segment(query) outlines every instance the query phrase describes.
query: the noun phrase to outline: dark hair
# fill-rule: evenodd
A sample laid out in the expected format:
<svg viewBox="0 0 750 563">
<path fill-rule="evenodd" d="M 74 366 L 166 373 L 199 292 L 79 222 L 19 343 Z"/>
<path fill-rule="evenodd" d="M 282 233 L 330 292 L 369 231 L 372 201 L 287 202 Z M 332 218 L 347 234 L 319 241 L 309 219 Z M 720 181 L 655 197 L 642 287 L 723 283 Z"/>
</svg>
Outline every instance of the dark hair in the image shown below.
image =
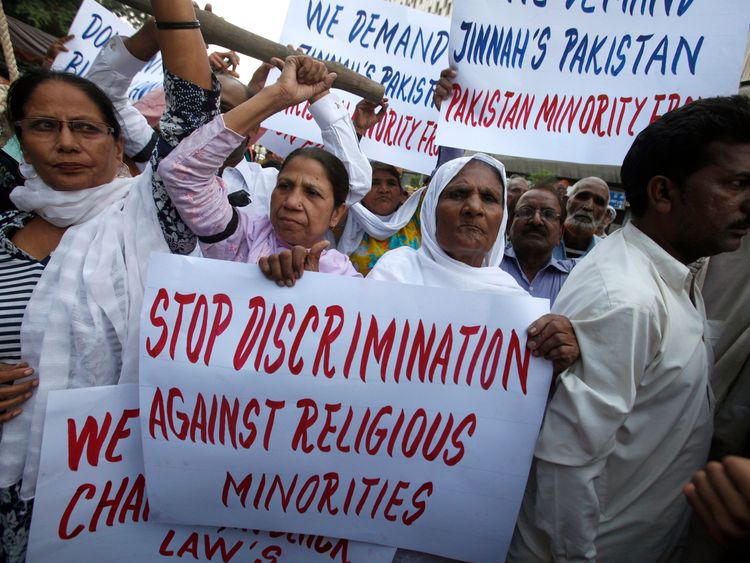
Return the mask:
<svg viewBox="0 0 750 563">
<path fill-rule="evenodd" d="M 335 207 L 345 203 L 349 192 L 349 175 L 341 160 L 332 154 L 322 149 L 315 147 L 306 147 L 297 149 L 290 153 L 284 161 L 280 168 L 279 172 L 283 172 L 284 168 L 295 158 L 299 157 L 314 160 L 321 164 L 325 171 L 328 179 L 333 186 L 334 200 Z"/>
<path fill-rule="evenodd" d="M 683 189 L 686 178 L 713 161 L 716 142 L 735 143 L 750 143 L 750 99 L 736 95 L 727 97 L 717 97 L 698 100 L 667 113 L 640 132 L 626 155 L 621 168 L 621 180 L 634 216 L 642 216 L 648 208 L 647 184 L 654 176 L 666 176 Z"/>
<path fill-rule="evenodd" d="M 65 83 L 77 88 L 86 95 L 102 114 L 106 123 L 114 130 L 114 139 L 119 139 L 121 135 L 121 129 L 114 106 L 108 96 L 97 86 L 92 82 L 74 74 L 44 69 L 36 69 L 28 72 L 11 84 L 7 97 L 7 117 L 10 124 L 14 126 L 16 121 L 24 118 L 24 107 L 39 86 L 49 81 L 56 81 Z M 16 135 L 21 139 L 21 128 L 15 127 Z"/>
<path fill-rule="evenodd" d="M 389 164 L 378 162 L 373 161 L 371 164 L 373 174 L 377 170 L 385 172 L 395 177 L 398 183 L 399 189 L 403 190 L 401 179 L 401 174 L 398 169 L 394 166 Z"/>
</svg>

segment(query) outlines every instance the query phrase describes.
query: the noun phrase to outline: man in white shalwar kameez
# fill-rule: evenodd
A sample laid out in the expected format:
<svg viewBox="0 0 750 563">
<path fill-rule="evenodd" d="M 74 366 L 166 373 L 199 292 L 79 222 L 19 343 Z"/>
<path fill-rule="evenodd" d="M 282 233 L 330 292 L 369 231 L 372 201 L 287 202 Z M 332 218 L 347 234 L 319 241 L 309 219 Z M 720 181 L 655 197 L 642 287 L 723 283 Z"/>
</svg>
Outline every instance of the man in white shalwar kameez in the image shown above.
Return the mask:
<svg viewBox="0 0 750 563">
<path fill-rule="evenodd" d="M 713 360 L 706 334 L 703 300 L 687 265 L 700 257 L 735 250 L 750 227 L 750 100 L 733 97 L 705 99 L 667 114 L 639 134 L 624 161 L 621 176 L 635 218 L 627 226 L 600 243 L 572 272 L 553 307 L 555 313 L 568 316 L 574 325 L 581 351 L 581 359 L 561 375 L 550 403 L 536 448 L 536 457 L 509 558 L 514 562 L 553 561 L 650 562 L 671 561 L 679 556 L 679 547 L 690 511 L 681 489 L 705 463 L 712 434 L 712 396 L 708 378 Z"/>
</svg>

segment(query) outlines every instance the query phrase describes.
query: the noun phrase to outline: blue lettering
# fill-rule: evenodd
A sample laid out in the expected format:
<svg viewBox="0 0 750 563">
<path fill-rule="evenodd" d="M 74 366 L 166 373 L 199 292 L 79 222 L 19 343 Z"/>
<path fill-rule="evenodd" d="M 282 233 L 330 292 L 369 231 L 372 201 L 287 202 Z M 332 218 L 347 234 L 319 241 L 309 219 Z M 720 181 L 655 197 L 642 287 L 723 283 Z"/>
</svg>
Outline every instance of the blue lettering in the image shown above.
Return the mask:
<svg viewBox="0 0 750 563">
<path fill-rule="evenodd" d="M 694 49 L 690 51 L 690 46 L 685 37 L 680 37 L 680 39 L 671 68 L 672 74 L 677 74 L 677 68 L 682 52 L 685 51 L 688 61 L 689 72 L 693 75 L 695 75 L 695 71 L 700 51 L 704 40 L 704 36 L 701 36 L 696 44 Z"/>
<path fill-rule="evenodd" d="M 81 38 L 85 40 L 93 36 L 98 32 L 101 27 L 102 19 L 98 14 L 92 14 L 92 19 L 85 31 L 82 33 Z M 94 25 L 96 27 L 94 30 Z"/>
<path fill-rule="evenodd" d="M 81 76 L 85 73 L 90 65 L 90 61 L 85 60 L 83 54 L 78 51 L 74 51 L 73 59 L 69 62 L 63 70 L 63 72 L 69 72 Z M 82 67 L 82 63 L 85 63 Z"/>
</svg>

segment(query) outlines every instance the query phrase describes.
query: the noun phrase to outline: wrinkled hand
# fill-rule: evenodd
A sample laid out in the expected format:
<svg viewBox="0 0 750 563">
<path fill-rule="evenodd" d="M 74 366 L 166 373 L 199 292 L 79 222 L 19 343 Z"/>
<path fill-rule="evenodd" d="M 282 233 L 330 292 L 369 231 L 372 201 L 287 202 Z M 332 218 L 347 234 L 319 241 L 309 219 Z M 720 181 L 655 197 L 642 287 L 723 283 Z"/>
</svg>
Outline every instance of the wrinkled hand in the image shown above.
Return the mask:
<svg viewBox="0 0 750 563">
<path fill-rule="evenodd" d="M 456 71 L 450 68 L 447 68 L 441 71 L 440 77 L 433 94 L 433 102 L 438 111 L 441 107 L 442 101 L 449 98 L 452 93 L 453 80 L 457 75 Z"/>
<path fill-rule="evenodd" d="M 19 407 L 32 396 L 33 391 L 38 385 L 38 378 L 36 377 L 20 382 L 20 381 L 34 374 L 33 369 L 29 368 L 27 363 L 21 363 L 13 365 L 0 363 L 0 424 L 7 422 L 19 415 L 23 410 Z"/>
<path fill-rule="evenodd" d="M 701 519 L 713 538 L 722 544 L 737 543 L 750 546 L 750 459 L 731 456 L 719 462 L 709 462 L 705 469 L 697 472 L 693 477 L 692 482 L 684 487 L 683 491 L 692 507 Z"/>
<path fill-rule="evenodd" d="M 69 50 L 64 44 L 74 39 L 75 35 L 68 35 L 57 39 L 49 46 L 45 54 L 44 62 L 44 66 L 48 68 L 53 64 L 57 56 L 62 52 L 69 52 Z"/>
<path fill-rule="evenodd" d="M 312 98 L 327 91 L 333 83 L 336 77 L 336 73 L 329 73 L 324 63 L 303 55 L 288 56 L 284 61 L 273 57 L 270 62 L 282 71 L 276 85 L 280 90 L 280 94 L 286 107 L 292 106 Z"/>
<path fill-rule="evenodd" d="M 259 265 L 261 270 L 268 279 L 275 281 L 278 286 L 293 287 L 298 279 L 302 277 L 304 270 L 319 272 L 319 261 L 322 252 L 330 245 L 329 241 L 320 241 L 312 246 L 309 250 L 299 245 L 287 250 L 259 259 Z"/>
<path fill-rule="evenodd" d="M 545 314 L 530 325 L 527 331 L 528 335 L 527 346 L 534 356 L 541 356 L 553 362 L 555 376 L 569 367 L 580 357 L 580 351 L 574 329 L 568 318 L 560 315 Z"/>
<path fill-rule="evenodd" d="M 236 52 L 232 51 L 218 51 L 210 54 L 209 57 L 209 63 L 213 71 L 230 75 L 238 79 L 239 75 L 235 70 L 240 63 L 240 59 Z"/>
<path fill-rule="evenodd" d="M 358 135 L 363 136 L 367 130 L 376 125 L 388 114 L 388 99 L 384 98 L 378 103 L 363 99 L 356 105 L 353 117 L 353 124 Z M 376 108 L 381 108 L 376 114 Z"/>
<path fill-rule="evenodd" d="M 275 67 L 269 63 L 262 63 L 254 72 L 247 86 L 251 96 L 256 94 L 262 90 L 265 86 L 270 70 Z"/>
</svg>

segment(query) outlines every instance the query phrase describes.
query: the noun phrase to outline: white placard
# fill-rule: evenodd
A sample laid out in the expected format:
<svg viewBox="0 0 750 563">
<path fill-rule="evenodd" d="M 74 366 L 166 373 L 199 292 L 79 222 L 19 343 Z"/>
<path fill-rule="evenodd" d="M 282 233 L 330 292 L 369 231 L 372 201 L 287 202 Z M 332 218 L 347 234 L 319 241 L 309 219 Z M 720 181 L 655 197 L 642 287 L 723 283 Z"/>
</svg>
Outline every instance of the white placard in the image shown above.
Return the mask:
<svg viewBox="0 0 750 563">
<path fill-rule="evenodd" d="M 737 93 L 750 19 L 750 3 L 745 0 L 652 0 L 648 1 L 568 0 L 454 0 L 451 29 L 450 62 L 458 72 L 452 98 L 443 104 L 437 142 L 474 150 L 516 156 L 585 163 L 620 165 L 634 138 L 648 124 L 666 112 L 698 98 Z"/>
<path fill-rule="evenodd" d="M 130 25 L 93 0 L 83 0 L 68 33 L 75 37 L 65 45 L 69 52 L 61 52 L 56 58 L 52 66 L 53 69 L 85 76 L 99 51 L 111 37 L 118 34 L 125 37 L 131 36 L 135 31 Z M 163 75 L 161 55 L 157 54 L 134 78 L 128 90 L 129 99 L 137 100 L 150 91 L 162 85 Z"/>
<path fill-rule="evenodd" d="M 293 151 L 299 148 L 303 148 L 311 146 L 323 148 L 323 144 L 313 143 L 304 139 L 299 138 L 295 136 L 270 130 L 266 130 L 262 137 L 257 142 L 283 158 L 285 158 Z"/>
<path fill-rule="evenodd" d="M 550 363 L 531 357 L 526 347 L 526 327 L 548 310 L 548 301 L 380 282 L 307 272 L 294 289 L 280 288 L 262 276 L 257 265 L 155 254 L 151 261 L 142 317 L 140 374 L 144 459 L 154 517 L 171 523 L 198 516 L 205 525 L 262 526 L 293 532 L 328 535 L 333 533 L 361 541 L 408 548 L 471 561 L 503 560 L 516 520 L 550 384 Z"/>
<path fill-rule="evenodd" d="M 40 470 L 27 559 L 30 563 L 47 561 L 62 562 L 98 561 L 117 562 L 161 562 L 170 558 L 206 561 L 309 562 L 389 563 L 393 556 L 393 549 L 318 536 L 261 532 L 257 530 L 164 525 L 154 522 L 151 518 L 143 474 L 137 385 L 124 385 L 51 392 L 48 399 Z M 188 497 L 192 492 L 186 489 L 182 493 Z"/>
<path fill-rule="evenodd" d="M 449 19 L 380 0 L 333 2 L 326 0 L 291 0 L 281 39 L 281 43 L 291 43 L 306 53 L 325 60 L 333 59 L 385 86 L 385 95 L 390 101 L 391 113 L 367 133 L 360 143 L 367 157 L 430 175 L 435 166 L 438 148 L 434 138 L 439 114 L 432 104 L 434 85 L 447 61 Z M 321 141 L 320 133 L 304 103 L 265 120 L 264 127 L 317 142 Z M 352 114 L 359 97 L 336 90 Z"/>
</svg>

